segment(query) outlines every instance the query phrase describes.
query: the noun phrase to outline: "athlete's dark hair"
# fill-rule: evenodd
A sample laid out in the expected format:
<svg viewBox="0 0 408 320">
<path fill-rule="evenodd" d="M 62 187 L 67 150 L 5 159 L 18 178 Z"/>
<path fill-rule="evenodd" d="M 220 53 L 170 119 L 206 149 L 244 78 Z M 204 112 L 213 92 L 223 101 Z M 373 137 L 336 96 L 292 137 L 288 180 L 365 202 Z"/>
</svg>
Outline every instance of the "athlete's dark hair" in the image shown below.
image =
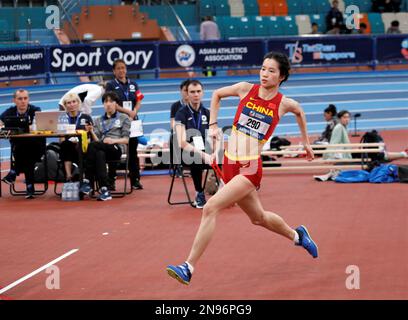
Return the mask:
<svg viewBox="0 0 408 320">
<path fill-rule="evenodd" d="M 104 103 L 106 99 L 109 99 L 117 103 L 118 104 L 120 104 L 120 99 L 118 95 L 116 95 L 118 94 L 112 91 L 107 91 L 109 92 L 104 93 L 102 97 L 102 102 Z"/>
<path fill-rule="evenodd" d="M 350 112 L 346 110 L 341 110 L 343 111 L 338 112 L 337 116 L 339 119 L 345 115 L 346 114 L 350 114 Z"/>
<path fill-rule="evenodd" d="M 329 104 L 329 106 L 323 111 L 326 113 L 331 113 L 332 116 L 336 116 L 337 112 L 336 106 L 333 104 Z"/>
<path fill-rule="evenodd" d="M 183 81 L 182 81 L 180 85 L 180 89 L 181 91 L 184 87 L 188 87 L 189 83 L 190 83 L 191 79 L 187 79 Z"/>
<path fill-rule="evenodd" d="M 269 52 L 264 56 L 263 61 L 267 59 L 274 59 L 277 63 L 278 61 L 279 67 L 280 75 L 284 77 L 280 84 L 280 85 L 288 79 L 290 70 L 291 69 L 289 60 L 286 54 L 279 52 Z"/>
<path fill-rule="evenodd" d="M 197 86 L 195 85 L 200 85 L 202 89 L 203 87 L 202 83 L 198 80 L 194 79 L 192 79 L 192 81 L 191 79 L 187 85 L 187 90 L 189 86 L 192 85 Z"/>
<path fill-rule="evenodd" d="M 126 65 L 125 61 L 122 59 L 116 59 L 113 63 L 113 64 L 112 68 L 115 69 L 117 65 L 117 64 L 122 63 Z"/>
</svg>

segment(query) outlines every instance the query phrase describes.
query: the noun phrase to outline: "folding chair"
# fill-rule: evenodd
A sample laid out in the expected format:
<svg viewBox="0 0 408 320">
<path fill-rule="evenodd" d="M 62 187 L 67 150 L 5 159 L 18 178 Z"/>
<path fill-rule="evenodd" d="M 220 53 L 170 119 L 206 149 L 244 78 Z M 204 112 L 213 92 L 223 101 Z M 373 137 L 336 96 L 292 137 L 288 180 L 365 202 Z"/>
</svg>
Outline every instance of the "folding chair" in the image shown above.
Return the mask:
<svg viewBox="0 0 408 320">
<path fill-rule="evenodd" d="M 186 166 L 179 164 L 178 165 L 174 164 L 173 163 L 171 170 L 171 182 L 167 200 L 170 205 L 190 204 L 193 207 L 195 207 L 193 199 L 190 195 L 187 184 L 186 179 L 186 177 L 184 173 L 184 169 L 188 166 Z M 175 181 L 176 180 L 178 171 L 181 173 L 181 177 L 184 189 L 187 199 L 187 201 L 173 202 L 172 203 L 171 197 L 172 199 L 172 194 Z M 210 169 L 212 169 L 211 167 L 206 165 L 204 169 L 206 173 L 205 174 L 203 189 L 205 189 L 206 184 L 208 175 Z"/>
<path fill-rule="evenodd" d="M 47 157 L 45 152 L 44 159 L 44 181 L 42 182 L 36 182 L 33 184 L 39 184 L 39 183 L 43 184 L 43 189 L 39 190 L 35 189 L 34 195 L 42 195 L 46 193 L 48 189 L 48 174 Z M 16 188 L 16 184 L 12 184 L 9 186 L 10 190 L 10 194 L 14 196 L 25 196 L 26 194 L 26 190 L 17 190 Z M 11 150 L 10 155 L 10 167 L 14 167 L 15 160 L 13 156 L 13 152 Z"/>
<path fill-rule="evenodd" d="M 126 153 L 122 155 L 120 159 L 118 160 L 107 160 L 106 163 L 108 166 L 111 165 L 116 165 L 117 167 L 115 168 L 117 176 L 123 176 L 124 178 L 124 184 L 123 191 L 110 191 L 112 197 L 115 198 L 121 198 L 132 193 L 133 191 L 132 187 L 131 186 L 129 174 L 129 149 L 127 145 L 126 147 Z M 100 187 L 96 181 L 95 182 L 96 190 L 99 190 Z M 92 197 L 95 197 L 93 192 Z M 122 173 L 118 174 L 118 171 Z"/>
</svg>

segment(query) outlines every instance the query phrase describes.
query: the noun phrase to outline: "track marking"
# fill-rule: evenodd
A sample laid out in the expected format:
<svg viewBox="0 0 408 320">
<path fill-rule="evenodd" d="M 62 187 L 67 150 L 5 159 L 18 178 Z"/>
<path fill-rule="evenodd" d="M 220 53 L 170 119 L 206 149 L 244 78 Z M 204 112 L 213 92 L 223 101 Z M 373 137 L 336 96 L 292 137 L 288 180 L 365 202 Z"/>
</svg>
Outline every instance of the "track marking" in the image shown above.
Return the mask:
<svg viewBox="0 0 408 320">
<path fill-rule="evenodd" d="M 0 290 L 0 295 L 32 277 L 36 275 L 51 266 L 71 255 L 77 252 L 80 249 L 74 249 L 70 251 L 50 262 L 36 270 L 25 276 L 16 281 L 11 284 Z"/>
</svg>

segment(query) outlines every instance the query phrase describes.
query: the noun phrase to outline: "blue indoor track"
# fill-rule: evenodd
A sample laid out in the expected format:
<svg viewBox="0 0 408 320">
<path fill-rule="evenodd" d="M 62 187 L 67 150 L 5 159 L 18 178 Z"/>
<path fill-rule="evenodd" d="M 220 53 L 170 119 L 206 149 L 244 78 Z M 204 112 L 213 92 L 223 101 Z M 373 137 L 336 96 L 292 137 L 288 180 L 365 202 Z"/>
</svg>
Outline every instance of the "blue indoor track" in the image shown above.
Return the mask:
<svg viewBox="0 0 408 320">
<path fill-rule="evenodd" d="M 326 125 L 322 114 L 324 109 L 331 103 L 335 104 L 338 110 L 346 109 L 352 113 L 361 113 L 358 123 L 358 130 L 376 129 L 380 130 L 393 129 L 408 129 L 408 71 L 378 71 L 370 72 L 307 74 L 294 74 L 281 88 L 282 93 L 300 102 L 306 113 L 308 122 L 308 130 L 310 134 L 321 133 Z M 158 80 L 138 80 L 139 87 L 145 96 L 140 114 L 144 122 L 145 135 L 151 138 L 152 134 L 163 141 L 168 139 L 170 108 L 171 104 L 179 99 L 179 84 L 182 79 L 160 79 Z M 57 110 L 59 98 L 77 83 L 69 85 L 53 85 L 29 87 L 30 97 L 30 103 L 40 107 L 44 110 Z M 258 82 L 258 76 L 230 76 L 228 77 L 216 77 L 199 79 L 204 83 L 204 106 L 209 107 L 212 90 L 241 81 Z M 230 98 L 222 101 L 219 117 L 219 126 L 231 125 L 238 99 Z M 281 120 L 273 135 L 299 135 L 299 130 L 294 116 L 288 115 Z M 11 89 L 0 89 L 0 113 L 12 104 L 12 94 L 15 88 Z M 1 148 L 1 159 L 9 159 L 9 144 L 2 139 Z M 103 107 L 101 101 L 93 109 L 93 116 L 97 116 L 103 113 Z M 354 123 L 350 123 L 349 130 L 353 129 Z"/>
</svg>

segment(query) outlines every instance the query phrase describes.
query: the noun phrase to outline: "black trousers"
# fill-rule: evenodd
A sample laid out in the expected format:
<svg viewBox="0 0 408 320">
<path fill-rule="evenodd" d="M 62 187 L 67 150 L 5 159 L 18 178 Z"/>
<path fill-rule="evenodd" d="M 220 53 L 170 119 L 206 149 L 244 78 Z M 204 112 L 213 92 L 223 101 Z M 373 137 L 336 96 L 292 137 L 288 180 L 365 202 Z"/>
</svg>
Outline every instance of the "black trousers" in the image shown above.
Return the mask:
<svg viewBox="0 0 408 320">
<path fill-rule="evenodd" d="M 100 187 L 108 186 L 109 183 L 108 178 L 108 172 L 106 165 L 107 161 L 120 160 L 122 153 L 119 145 L 115 144 L 108 144 L 101 142 L 96 142 L 94 141 L 89 144 L 87 152 L 85 168 L 85 177 L 92 182 L 96 179 Z M 108 171 L 112 172 L 112 168 Z"/>
<path fill-rule="evenodd" d="M 194 184 L 196 192 L 203 192 L 203 187 L 202 180 L 203 172 L 205 168 L 205 165 L 201 164 L 191 164 L 190 167 L 191 174 Z"/>
<path fill-rule="evenodd" d="M 13 169 L 17 174 L 24 173 L 26 182 L 26 184 L 34 184 L 34 173 L 35 163 L 40 161 L 42 156 L 45 154 L 45 149 L 46 143 L 45 138 L 19 138 L 17 139 L 13 139 L 10 141 L 14 159 L 11 169 Z"/>
<path fill-rule="evenodd" d="M 60 145 L 61 149 L 60 150 L 60 158 L 63 162 L 68 161 L 76 163 L 78 162 L 78 143 L 74 143 L 68 140 L 64 140 Z"/>
<path fill-rule="evenodd" d="M 131 181 L 133 185 L 136 179 L 140 179 L 140 168 L 139 159 L 137 153 L 138 141 L 137 137 L 135 137 L 129 139 L 129 174 Z"/>
</svg>

